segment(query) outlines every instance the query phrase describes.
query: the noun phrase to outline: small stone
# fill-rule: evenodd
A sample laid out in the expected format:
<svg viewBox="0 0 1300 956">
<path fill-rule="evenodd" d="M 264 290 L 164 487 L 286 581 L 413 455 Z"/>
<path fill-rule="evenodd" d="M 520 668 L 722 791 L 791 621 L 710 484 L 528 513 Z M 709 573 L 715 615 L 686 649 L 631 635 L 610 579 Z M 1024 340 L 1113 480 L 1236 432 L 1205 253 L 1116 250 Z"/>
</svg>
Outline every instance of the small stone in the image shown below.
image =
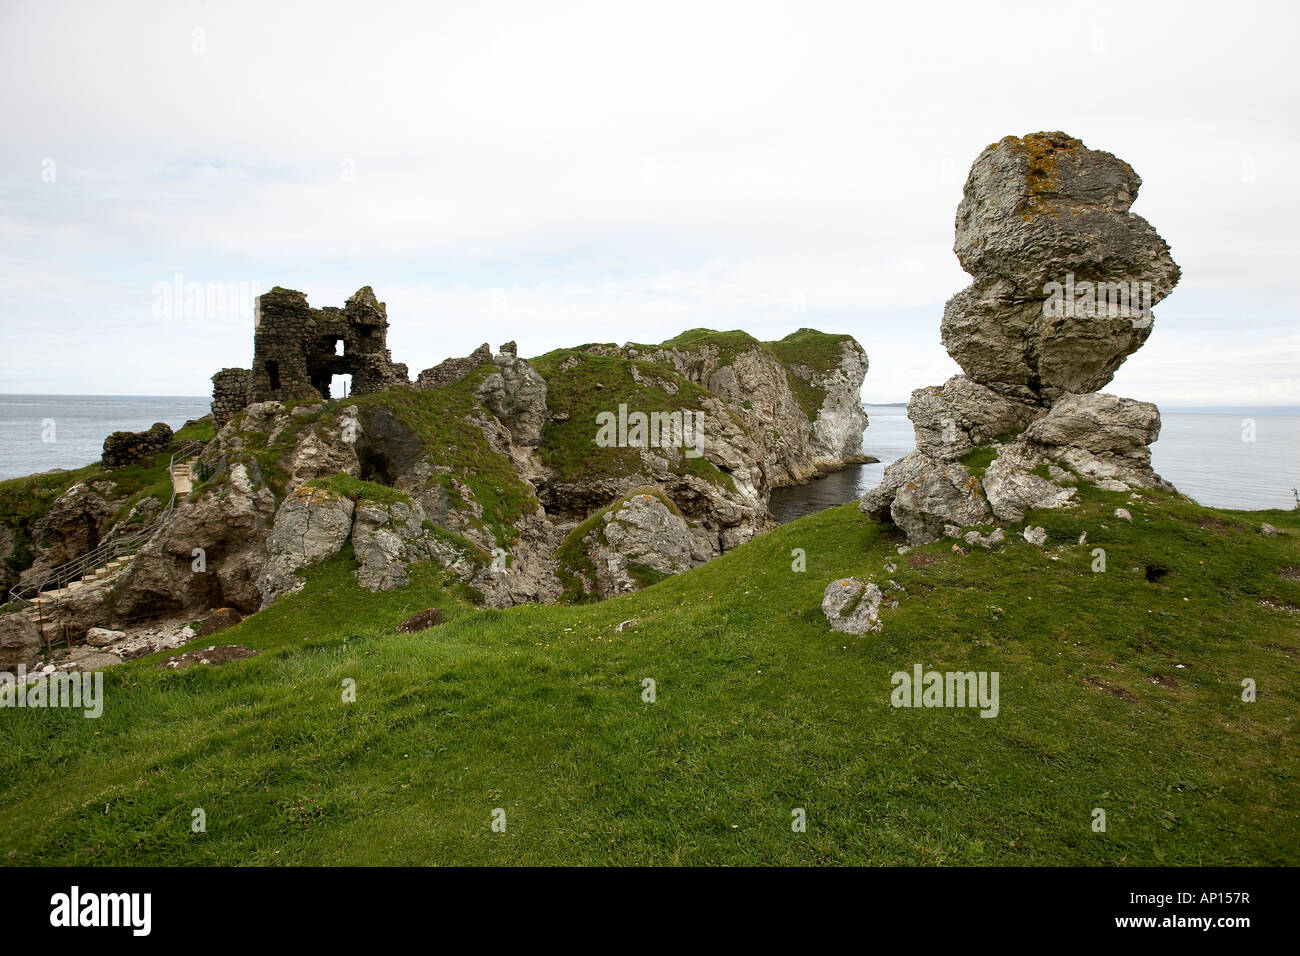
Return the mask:
<svg viewBox="0 0 1300 956">
<path fill-rule="evenodd" d="M 96 626 L 88 629 L 85 636 L 86 643 L 95 647 L 105 647 L 127 637 L 125 632 L 104 627 Z"/>
<path fill-rule="evenodd" d="M 1116 508 L 1113 515 L 1118 519 L 1132 522 L 1132 515 L 1127 509 L 1120 507 L 1122 508 Z"/>
<path fill-rule="evenodd" d="M 1260 533 L 1267 537 L 1276 537 L 1281 533 L 1277 528 L 1266 522 L 1261 524 Z"/>
<path fill-rule="evenodd" d="M 821 608 L 832 630 L 839 632 L 858 635 L 871 631 L 878 631 L 882 628 L 879 619 L 879 608 L 883 594 L 875 583 L 864 582 L 854 577 L 849 577 L 832 581 L 825 590 Z"/>
<path fill-rule="evenodd" d="M 1044 545 L 1047 537 L 1045 528 L 1038 526 L 1027 526 L 1022 533 L 1024 540 L 1033 545 L 1040 547 Z"/>
</svg>

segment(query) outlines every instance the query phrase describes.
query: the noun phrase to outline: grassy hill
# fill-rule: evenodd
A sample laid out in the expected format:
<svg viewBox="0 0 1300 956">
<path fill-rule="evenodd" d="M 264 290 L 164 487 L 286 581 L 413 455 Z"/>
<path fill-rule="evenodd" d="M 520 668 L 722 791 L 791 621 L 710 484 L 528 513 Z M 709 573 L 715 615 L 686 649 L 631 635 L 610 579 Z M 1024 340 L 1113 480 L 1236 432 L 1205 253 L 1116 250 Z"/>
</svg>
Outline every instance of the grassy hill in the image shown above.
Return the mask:
<svg viewBox="0 0 1300 956">
<path fill-rule="evenodd" d="M 1294 864 L 1300 861 L 1300 800 L 1294 719 L 1300 705 L 1300 512 L 1238 513 L 1203 509 L 1173 495 L 1129 496 L 1082 489 L 1083 507 L 1029 516 L 1049 532 L 1043 550 L 1012 537 L 1002 553 L 954 553 L 950 540 L 897 554 L 899 540 L 848 505 L 783 526 L 704 566 L 624 598 L 592 605 L 476 610 L 451 598 L 435 567 L 420 568 L 407 589 L 372 595 L 355 585 L 347 552 L 310 571 L 306 589 L 197 646 L 238 642 L 263 651 L 253 659 L 172 673 L 146 658 L 105 672 L 105 715 L 90 721 L 77 712 L 17 710 L 0 713 L 0 861 L 10 864 L 527 864 Z M 969 709 L 892 709 L 890 675 L 919 663 L 928 669 L 999 671 L 1000 713 L 990 720 Z M 830 632 L 818 607 L 826 583 L 847 573 L 901 585 L 881 633 L 852 638 Z M 394 623 L 434 603 L 449 621 L 419 635 L 395 636 Z M 807 833 L 791 832 L 792 809 L 807 811 Z M 207 833 L 191 833 L 192 809 L 205 809 Z M 1242 679 L 1258 682 L 1258 701 L 1241 701 Z M 1091 831 L 1095 807 L 1107 810 L 1107 832 Z M 794 548 L 806 550 L 807 572 L 791 571 Z M 341 702 L 344 679 L 356 680 L 356 703 Z M 490 829 L 495 807 L 506 810 L 506 832 Z M 1261 519 L 1285 530 L 1275 539 L 1257 533 Z M 643 702 L 643 679 L 656 681 L 657 701 Z M 1107 571 L 1093 572 L 1095 547 L 1106 550 Z M 1112 517 L 1119 504 L 1133 512 L 1132 524 Z"/>
</svg>

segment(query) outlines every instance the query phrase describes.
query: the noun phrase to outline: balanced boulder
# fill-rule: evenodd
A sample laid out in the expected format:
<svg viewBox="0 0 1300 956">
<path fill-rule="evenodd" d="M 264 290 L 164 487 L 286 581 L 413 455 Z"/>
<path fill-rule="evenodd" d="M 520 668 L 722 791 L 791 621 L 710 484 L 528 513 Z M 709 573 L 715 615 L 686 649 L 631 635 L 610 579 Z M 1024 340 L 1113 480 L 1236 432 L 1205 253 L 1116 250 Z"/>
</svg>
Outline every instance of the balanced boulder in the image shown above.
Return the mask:
<svg viewBox="0 0 1300 956">
<path fill-rule="evenodd" d="M 1129 211 L 1141 181 L 1127 163 L 1060 132 L 1005 138 L 983 150 L 972 166 L 957 213 L 954 251 L 975 282 L 947 302 L 941 326 L 942 343 L 964 372 L 940 386 L 914 390 L 908 406 L 918 449 L 889 466 L 880 485 L 863 496 L 861 510 L 879 520 L 892 520 L 913 544 L 938 540 L 948 527 L 963 528 L 993 519 L 1016 523 L 1031 509 L 1071 507 L 1080 480 L 1111 490 L 1170 486 L 1151 470 L 1150 446 L 1159 435 L 1160 417 L 1155 405 L 1097 392 L 1152 332 L 1152 307 L 1170 293 L 1181 275 L 1164 241 L 1145 220 Z M 974 460 L 967 458 L 979 448 L 989 452 Z"/>
</svg>

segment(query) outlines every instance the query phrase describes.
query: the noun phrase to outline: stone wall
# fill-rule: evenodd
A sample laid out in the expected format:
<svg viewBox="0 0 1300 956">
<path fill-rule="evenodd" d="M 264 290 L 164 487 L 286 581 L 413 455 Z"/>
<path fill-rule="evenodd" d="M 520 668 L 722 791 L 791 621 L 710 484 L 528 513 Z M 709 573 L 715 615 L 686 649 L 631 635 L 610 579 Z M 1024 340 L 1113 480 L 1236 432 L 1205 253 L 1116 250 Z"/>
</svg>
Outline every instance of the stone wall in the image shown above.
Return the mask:
<svg viewBox="0 0 1300 956">
<path fill-rule="evenodd" d="M 241 368 L 225 368 L 212 376 L 213 388 L 213 396 L 211 408 L 215 425 L 219 429 L 251 402 L 252 390 L 252 370 Z"/>
<path fill-rule="evenodd" d="M 164 423 L 154 423 L 149 430 L 142 432 L 115 431 L 105 439 L 103 446 L 102 464 L 105 469 L 120 468 L 152 457 L 167 448 L 173 437 L 173 430 Z"/>
<path fill-rule="evenodd" d="M 417 378 L 415 387 L 419 390 L 427 390 L 455 383 L 462 380 L 479 367 L 494 362 L 489 343 L 484 343 L 467 357 L 447 359 L 438 365 L 420 372 Z M 507 343 L 513 354 L 514 343 Z"/>
</svg>

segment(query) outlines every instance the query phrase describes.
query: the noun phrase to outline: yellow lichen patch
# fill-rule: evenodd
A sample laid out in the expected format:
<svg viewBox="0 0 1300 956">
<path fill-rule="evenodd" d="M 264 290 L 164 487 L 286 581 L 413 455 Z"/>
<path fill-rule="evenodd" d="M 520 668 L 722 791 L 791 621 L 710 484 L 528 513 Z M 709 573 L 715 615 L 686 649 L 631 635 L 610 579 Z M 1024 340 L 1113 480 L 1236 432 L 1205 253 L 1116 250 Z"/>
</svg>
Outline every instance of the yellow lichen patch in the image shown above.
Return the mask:
<svg viewBox="0 0 1300 956">
<path fill-rule="evenodd" d="M 296 498 L 310 504 L 323 504 L 331 500 L 336 497 L 327 490 L 316 488 L 308 484 L 304 484 L 295 489 L 291 494 Z"/>
<path fill-rule="evenodd" d="M 1028 199 L 1021 213 L 1023 219 L 1028 220 L 1037 215 L 1044 214 L 1059 216 L 1061 209 L 1054 201 L 1059 189 L 1059 152 L 1071 152 L 1085 148 L 1082 141 L 1064 134 L 1039 132 L 1020 137 L 1007 137 L 1002 143 L 1023 153 L 1029 162 L 1026 180 Z"/>
</svg>

